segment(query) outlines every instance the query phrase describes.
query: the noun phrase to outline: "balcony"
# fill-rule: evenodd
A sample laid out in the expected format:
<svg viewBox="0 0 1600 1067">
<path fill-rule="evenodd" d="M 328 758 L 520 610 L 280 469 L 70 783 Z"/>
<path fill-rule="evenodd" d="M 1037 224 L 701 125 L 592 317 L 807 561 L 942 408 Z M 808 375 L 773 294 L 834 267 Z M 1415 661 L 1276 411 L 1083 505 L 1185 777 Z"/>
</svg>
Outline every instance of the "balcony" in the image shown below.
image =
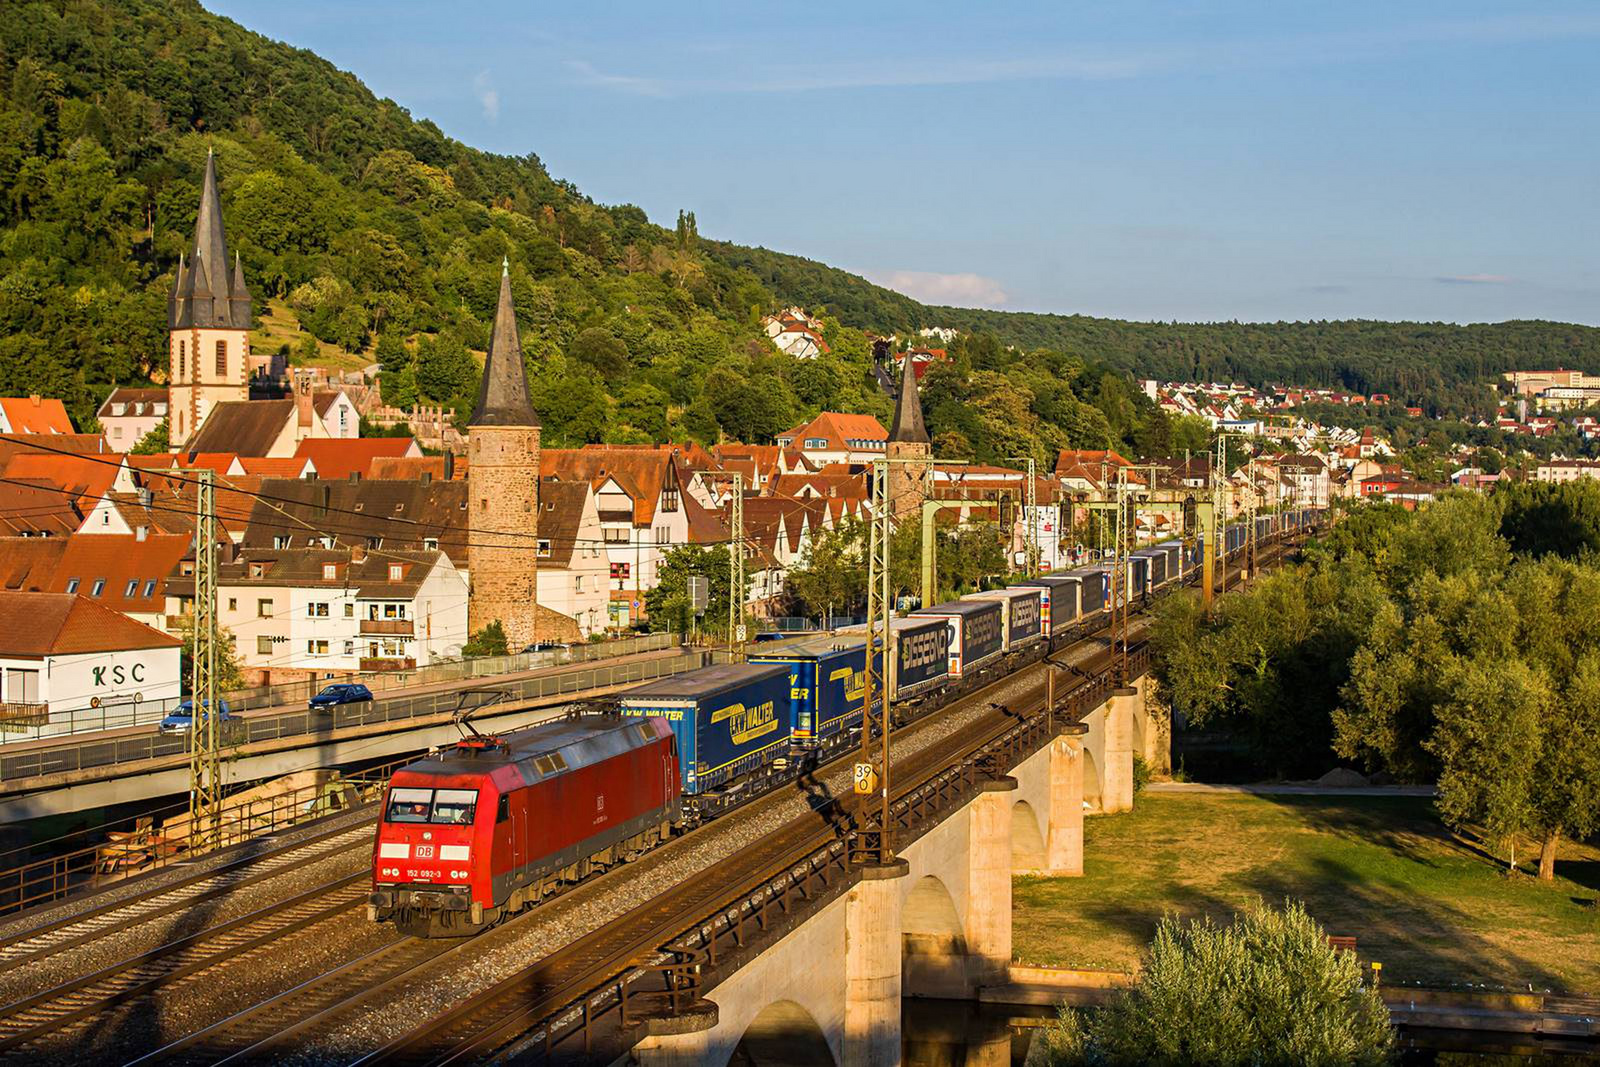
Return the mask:
<svg viewBox="0 0 1600 1067">
<path fill-rule="evenodd" d="M 359 634 L 366 635 L 404 636 L 409 637 L 414 635 L 414 621 L 409 619 L 360 619 Z"/>
<path fill-rule="evenodd" d="M 415 669 L 416 663 L 414 658 L 406 658 L 390 657 L 388 658 L 363 658 L 359 660 L 359 671 L 364 672 L 386 672 L 407 671 Z"/>
<path fill-rule="evenodd" d="M 0 702 L 0 729 L 7 727 L 25 727 L 46 725 L 49 720 L 49 708 L 47 703 L 12 702 Z"/>
</svg>

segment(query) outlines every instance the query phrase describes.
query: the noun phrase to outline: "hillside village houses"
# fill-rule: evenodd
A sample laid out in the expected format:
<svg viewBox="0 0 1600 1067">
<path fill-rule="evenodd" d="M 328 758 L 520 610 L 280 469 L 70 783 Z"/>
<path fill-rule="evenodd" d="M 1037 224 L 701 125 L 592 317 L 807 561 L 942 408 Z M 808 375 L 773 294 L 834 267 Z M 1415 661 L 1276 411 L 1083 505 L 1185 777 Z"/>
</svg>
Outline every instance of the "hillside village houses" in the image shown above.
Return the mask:
<svg viewBox="0 0 1600 1067">
<path fill-rule="evenodd" d="M 1000 535 L 1015 566 L 1024 563 L 1030 531 L 1037 534 L 1042 565 L 1053 569 L 1079 560 L 1089 538 L 1090 503 L 1108 500 L 1118 479 L 1203 491 L 1211 484 L 1210 456 L 1172 457 L 1140 465 L 1112 450 L 1064 450 L 1037 477 L 1031 514 L 1024 470 L 937 461 L 923 421 L 917 380 L 948 351 L 885 340 L 878 378 L 896 405 L 893 428 L 866 414 L 822 411 L 764 443 L 544 446 L 529 391 L 505 263 L 477 405 L 463 433 L 441 421 L 430 440 L 458 448 L 432 456 L 412 437 L 361 438 L 362 417 L 383 410 L 377 388 L 283 365 L 249 349 L 253 296 L 224 232 L 216 162 L 208 157 L 192 247 L 184 256 L 169 296 L 166 387 L 116 387 L 97 411 L 101 434 L 76 434 L 56 398 L 0 398 L 0 592 L 57 598 L 64 621 L 112 615 L 142 629 L 118 628 L 119 640 L 165 649 L 193 609 L 195 478 L 203 470 L 215 477 L 220 615 L 253 682 L 402 669 L 458 657 L 469 636 L 488 622 L 502 622 L 516 649 L 537 641 L 577 641 L 647 623 L 647 599 L 670 552 L 742 542 L 752 583 L 750 608 L 757 617 L 788 612 L 787 579 L 821 533 L 868 512 L 867 470 L 883 456 L 928 458 L 931 476 L 896 475 L 891 494 L 896 516 L 914 516 L 927 496 L 955 505 L 938 512 L 940 524 L 1007 523 Z M 1381 495 L 1410 500 L 1432 493 L 1391 463 L 1393 450 L 1374 432 L 1320 427 L 1295 413 L 1304 403 L 1387 403 L 1336 391 L 1144 382 L 1144 390 L 1163 409 L 1267 438 L 1251 462 L 1225 477 L 1229 516 L 1253 499 L 1267 507 L 1325 506 L 1337 498 Z M 827 352 L 819 319 L 792 306 L 762 321 L 777 349 L 804 360 Z M 1140 513 L 1141 536 L 1181 533 L 1181 509 Z M 128 452 L 165 422 L 172 448 L 153 456 Z M 1590 466 L 1552 461 L 1538 477 L 1591 477 Z M 730 529 L 735 478 L 742 484 L 744 527 Z M 1529 380 L 1518 388 L 1589 388 L 1587 382 Z M 21 704 L 36 703 L 23 666 L 16 666 Z M 956 334 L 934 329 L 919 338 L 948 343 Z"/>
</svg>

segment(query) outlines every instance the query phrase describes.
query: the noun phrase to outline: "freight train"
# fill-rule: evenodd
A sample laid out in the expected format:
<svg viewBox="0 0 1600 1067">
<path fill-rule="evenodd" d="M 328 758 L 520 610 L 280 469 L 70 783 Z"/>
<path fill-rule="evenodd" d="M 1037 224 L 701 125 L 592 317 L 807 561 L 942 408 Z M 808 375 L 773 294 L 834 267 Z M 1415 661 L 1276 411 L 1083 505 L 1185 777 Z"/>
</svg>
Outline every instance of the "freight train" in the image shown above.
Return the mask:
<svg viewBox="0 0 1600 1067">
<path fill-rule="evenodd" d="M 641 855 L 674 833 L 714 817 L 859 743 L 866 695 L 867 631 L 858 628 L 761 644 L 744 663 L 724 664 L 642 684 L 621 694 L 611 713 L 574 716 L 494 737 L 477 734 L 395 772 L 388 784 L 374 846 L 369 916 L 417 937 L 463 936 L 474 933 L 590 874 Z M 916 717 L 1108 624 L 1112 587 L 1109 565 L 1096 565 L 1057 573 L 921 608 L 890 623 L 888 642 L 873 640 L 874 673 L 889 689 L 897 724 Z M 1174 540 L 1129 553 L 1124 596 L 1145 601 L 1192 576 L 1201 557 Z M 1264 542 L 1317 522 L 1317 513 L 1292 512 L 1258 518 L 1257 538 Z M 1247 529 L 1236 523 L 1222 533 L 1229 557 L 1245 549 Z"/>
</svg>

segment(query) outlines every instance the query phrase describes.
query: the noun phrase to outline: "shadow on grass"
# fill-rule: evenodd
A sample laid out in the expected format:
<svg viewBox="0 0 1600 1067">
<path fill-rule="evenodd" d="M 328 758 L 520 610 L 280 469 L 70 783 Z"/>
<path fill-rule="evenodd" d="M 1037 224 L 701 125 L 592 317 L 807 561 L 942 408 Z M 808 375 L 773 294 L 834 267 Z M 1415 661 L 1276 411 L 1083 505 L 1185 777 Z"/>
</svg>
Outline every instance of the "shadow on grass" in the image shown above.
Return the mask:
<svg viewBox="0 0 1600 1067">
<path fill-rule="evenodd" d="M 1227 923 L 1237 911 L 1237 903 L 1187 885 L 1172 885 L 1164 888 L 1160 909 L 1140 902 L 1123 903 L 1098 900 L 1076 904 L 1073 909 L 1083 918 L 1093 923 L 1126 935 L 1138 946 L 1141 953 L 1153 937 L 1160 920 L 1169 915 L 1181 920 L 1192 920 L 1208 917 L 1219 923 Z"/>
<path fill-rule="evenodd" d="M 1317 857 L 1310 872 L 1299 872 L 1292 878 L 1265 871 L 1250 872 L 1245 879 L 1246 887 L 1273 905 L 1287 898 L 1299 899 L 1331 935 L 1355 936 L 1361 958 L 1385 963 L 1385 979 L 1449 985 L 1471 983 L 1560 990 L 1568 986 L 1566 978 L 1544 964 L 1474 931 L 1479 917 L 1448 902 L 1417 891 L 1412 885 L 1375 883 L 1365 872 L 1328 857 Z"/>
<path fill-rule="evenodd" d="M 1431 800 L 1418 797 L 1377 796 L 1368 797 L 1322 796 L 1311 794 L 1261 794 L 1264 799 L 1292 811 L 1296 820 L 1308 829 L 1364 844 L 1378 846 L 1413 863 L 1434 869 L 1439 867 L 1438 848 L 1450 846 L 1481 854 L 1474 846 L 1451 835 L 1441 822 Z"/>
</svg>

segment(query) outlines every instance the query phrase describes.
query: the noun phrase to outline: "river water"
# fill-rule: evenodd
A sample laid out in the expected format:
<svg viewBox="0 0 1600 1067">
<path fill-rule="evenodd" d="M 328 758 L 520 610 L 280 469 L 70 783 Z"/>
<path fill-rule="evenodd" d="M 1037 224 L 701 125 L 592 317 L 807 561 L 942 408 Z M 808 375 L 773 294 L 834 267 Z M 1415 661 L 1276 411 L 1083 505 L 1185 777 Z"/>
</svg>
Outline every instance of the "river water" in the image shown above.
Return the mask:
<svg viewBox="0 0 1600 1067">
<path fill-rule="evenodd" d="M 903 1062 L 906 1067 L 1023 1067 L 1038 1027 L 1054 1015 L 1046 1009 L 1009 1008 L 968 1002 L 914 999 L 903 1002 Z M 1401 1032 L 1402 1062 L 1407 1067 L 1506 1067 L 1536 1063 L 1543 1067 L 1593 1067 L 1600 1062 L 1600 1043 L 1543 1041 L 1532 1038 L 1404 1028 Z"/>
</svg>

